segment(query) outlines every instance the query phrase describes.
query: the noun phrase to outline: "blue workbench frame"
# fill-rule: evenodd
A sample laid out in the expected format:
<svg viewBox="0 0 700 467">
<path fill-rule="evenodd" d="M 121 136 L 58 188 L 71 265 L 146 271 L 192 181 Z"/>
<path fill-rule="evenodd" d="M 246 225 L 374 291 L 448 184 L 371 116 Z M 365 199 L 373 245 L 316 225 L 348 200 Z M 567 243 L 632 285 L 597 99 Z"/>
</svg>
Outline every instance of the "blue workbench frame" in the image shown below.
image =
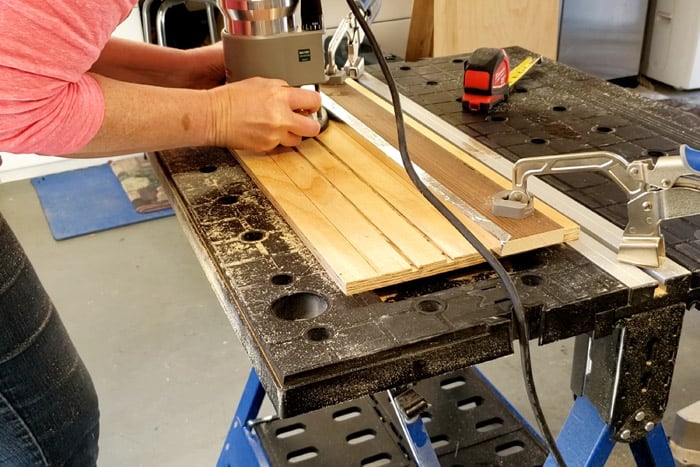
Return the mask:
<svg viewBox="0 0 700 467">
<path fill-rule="evenodd" d="M 217 467 L 252 467 L 256 466 L 269 467 L 270 463 L 260 440 L 247 423 L 257 418 L 265 396 L 265 392 L 254 369 L 251 369 L 247 382 L 235 413 L 234 418 L 226 438 L 221 454 L 217 463 Z"/>
<path fill-rule="evenodd" d="M 613 437 L 613 429 L 600 418 L 598 411 L 590 401 L 584 396 L 580 396 L 576 400 L 563 427 L 557 440 L 557 444 L 566 463 L 570 466 L 590 467 L 603 466 L 609 457 L 616 443 Z M 646 437 L 629 445 L 638 467 L 673 467 L 675 463 L 662 424 L 658 424 Z M 557 465 L 551 454 L 545 462 L 544 467 L 556 467 Z"/>
<path fill-rule="evenodd" d="M 576 400 L 556 442 L 568 466 L 585 467 L 603 466 L 609 457 L 616 443 L 612 428 L 601 419 L 597 410 L 585 396 L 580 396 Z M 256 419 L 265 396 L 265 392 L 255 371 L 251 370 L 216 467 L 233 467 L 250 466 L 271 467 L 270 461 L 259 439 L 248 423 Z M 663 426 L 659 424 L 643 439 L 629 444 L 638 467 L 671 467 L 675 465 Z M 537 433 L 496 389 L 491 385 L 492 389 L 508 404 L 516 416 L 539 437 Z M 422 423 L 419 422 L 408 428 L 417 431 L 419 440 L 425 432 Z M 436 465 L 434 456 L 426 456 L 426 461 L 418 464 L 420 467 Z M 557 467 L 556 463 L 550 454 L 545 463 L 544 467 Z M 418 442 L 417 447 L 424 450 L 423 444 Z M 479 372 L 480 376 L 490 385 L 489 381 Z"/>
</svg>

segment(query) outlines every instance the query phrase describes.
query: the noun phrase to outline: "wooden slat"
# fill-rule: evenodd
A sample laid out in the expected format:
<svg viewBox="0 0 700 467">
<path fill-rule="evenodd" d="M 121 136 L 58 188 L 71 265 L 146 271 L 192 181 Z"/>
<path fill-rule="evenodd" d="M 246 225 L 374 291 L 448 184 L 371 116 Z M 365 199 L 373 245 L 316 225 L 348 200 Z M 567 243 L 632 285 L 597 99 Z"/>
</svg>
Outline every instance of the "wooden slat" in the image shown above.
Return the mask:
<svg viewBox="0 0 700 467">
<path fill-rule="evenodd" d="M 321 215 L 341 233 L 350 245 L 363 256 L 368 263 L 377 271 L 392 274 L 408 270 L 411 266 L 401 253 L 390 245 L 380 226 L 373 225 L 368 219 L 363 211 L 359 209 L 335 187 L 324 172 L 313 166 L 303 157 L 292 157 L 288 154 L 277 154 L 268 158 L 277 165 L 312 203 Z M 314 149 L 317 143 L 311 140 L 300 151 L 302 156 L 310 149 Z M 285 205 L 291 204 L 285 199 L 288 193 L 279 193 L 280 204 Z M 317 219 L 309 219 L 311 225 L 316 223 Z"/>
<path fill-rule="evenodd" d="M 403 169 L 345 124 L 331 121 L 329 127 L 315 139 L 305 140 L 299 147 L 292 149 L 279 148 L 268 154 L 236 151 L 237 158 L 334 279 L 342 290 L 349 294 L 370 290 L 483 262 L 483 258 L 413 186 Z M 505 242 L 488 233 L 481 225 L 464 214 L 455 211 L 467 227 L 486 245 L 499 254 L 510 254 L 561 242 L 577 232 L 576 225 L 540 202 L 534 217 L 519 221 L 498 218 L 490 214 L 490 196 L 510 184 L 500 176 L 415 122 L 410 122 L 409 143 L 414 160 L 478 211 L 481 217 L 488 218 L 510 235 Z M 323 90 L 390 142 L 396 138 L 393 117 L 385 103 L 346 85 Z"/>
<path fill-rule="evenodd" d="M 411 213 L 407 220 L 440 249 L 449 259 L 454 260 L 474 252 L 473 248 L 463 242 L 461 235 L 454 229 L 448 228 L 447 223 L 432 206 L 427 203 L 404 174 L 397 174 L 391 166 L 387 167 L 382 158 L 381 153 L 372 147 L 365 148 L 360 143 L 357 135 L 351 136 L 347 133 L 352 133 L 346 125 L 333 125 L 317 138 L 327 146 L 345 148 L 346 150 L 336 152 L 336 157 L 340 158 L 348 165 L 353 167 L 355 172 L 362 175 L 366 183 L 375 190 L 400 213 Z"/>
<path fill-rule="evenodd" d="M 538 202 L 536 212 L 526 219 L 518 220 L 497 217 L 491 213 L 491 198 L 495 193 L 511 186 L 510 182 L 482 163 L 409 117 L 405 116 L 407 141 L 412 160 L 457 195 L 471 207 L 475 209 L 485 218 L 497 225 L 510 234 L 509 240 L 498 249 L 486 236 L 484 243 L 500 255 L 505 256 L 532 249 L 541 246 L 573 240 L 578 237 L 578 226 L 544 203 Z M 394 146 L 398 146 L 393 110 L 389 104 L 354 82 L 348 81 L 346 85 L 322 87 L 323 91 L 351 113 L 369 126 L 379 135 Z M 473 141 L 472 148 L 479 148 L 480 153 L 496 155 L 490 150 Z M 480 230 L 479 226 L 466 219 L 467 226 L 472 230 Z M 389 161 L 398 172 L 403 172 L 403 168 Z"/>
<path fill-rule="evenodd" d="M 335 155 L 332 147 L 347 147 L 341 139 L 334 140 L 336 136 L 344 136 L 341 132 L 336 131 L 335 124 L 324 137 L 325 146 L 311 140 L 302 150 L 302 154 L 314 167 L 319 172 L 325 174 L 329 182 L 352 203 L 353 208 L 364 214 L 371 223 L 376 226 L 397 249 L 403 253 L 413 266 L 419 268 L 438 262 L 445 262 L 447 259 L 442 251 L 436 246 L 422 232 L 406 222 L 404 217 L 377 190 L 376 185 L 354 172 L 340 160 L 335 157 L 328 157 L 329 153 Z M 389 196 L 400 197 L 407 190 L 401 185 L 400 189 L 388 194 Z M 384 172 L 387 176 L 381 182 L 385 182 L 392 174 Z M 367 175 L 374 175 L 378 172 L 362 172 Z"/>
<path fill-rule="evenodd" d="M 239 156 L 246 155 L 241 159 L 250 174 L 276 207 L 283 213 L 286 219 L 333 277 L 340 283 L 352 284 L 377 273 L 360 253 L 356 251 L 341 232 L 331 224 L 308 198 L 274 162 L 274 159 L 265 155 L 238 152 Z M 278 156 L 296 157 L 294 150 L 282 151 Z M 306 228 L 307 225 L 314 225 L 313 229 Z M 337 265 L 343 265 L 342 269 L 338 270 Z"/>
</svg>

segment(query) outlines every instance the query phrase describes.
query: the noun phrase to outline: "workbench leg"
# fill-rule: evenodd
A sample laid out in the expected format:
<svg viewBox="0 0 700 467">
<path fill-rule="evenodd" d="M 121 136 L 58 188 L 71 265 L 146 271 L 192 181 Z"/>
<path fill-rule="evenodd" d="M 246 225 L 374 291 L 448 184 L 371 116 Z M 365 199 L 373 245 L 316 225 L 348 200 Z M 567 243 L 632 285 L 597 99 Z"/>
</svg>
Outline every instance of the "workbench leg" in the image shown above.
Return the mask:
<svg viewBox="0 0 700 467">
<path fill-rule="evenodd" d="M 577 398 L 571 411 L 557 439 L 557 445 L 567 465 L 592 467 L 604 465 L 610 454 L 615 444 L 612 434 L 612 428 L 602 421 L 597 410 L 584 395 Z M 544 467 L 556 467 L 557 464 L 550 453 L 545 463 Z"/>
<path fill-rule="evenodd" d="M 253 420 L 258 414 L 265 396 L 265 392 L 254 369 L 251 369 L 250 374 L 237 408 L 233 421 L 217 463 L 217 467 L 256 466 L 269 466 L 269 461 L 259 440 L 255 434 L 248 426 L 248 421 Z"/>
<path fill-rule="evenodd" d="M 580 396 L 576 401 L 563 427 L 557 440 L 557 444 L 567 465 L 571 465 L 591 467 L 604 465 L 609 457 L 616 442 L 612 436 L 613 432 L 612 428 L 601 420 L 597 410 L 585 396 Z M 659 424 L 643 439 L 629 445 L 638 467 L 674 466 L 674 460 L 663 427 Z M 556 467 L 556 463 L 550 454 L 545 463 L 544 467 Z"/>
<path fill-rule="evenodd" d="M 629 445 L 638 467 L 673 466 L 675 463 L 665 431 L 660 423 L 643 439 L 635 442 Z"/>
</svg>

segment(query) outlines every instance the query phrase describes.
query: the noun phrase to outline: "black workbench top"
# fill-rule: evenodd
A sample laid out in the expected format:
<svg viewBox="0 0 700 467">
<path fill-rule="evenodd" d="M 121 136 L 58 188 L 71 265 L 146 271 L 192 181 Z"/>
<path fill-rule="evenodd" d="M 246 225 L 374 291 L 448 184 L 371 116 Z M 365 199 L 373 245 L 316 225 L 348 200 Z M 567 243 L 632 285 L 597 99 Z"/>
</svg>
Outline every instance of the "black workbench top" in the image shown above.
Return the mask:
<svg viewBox="0 0 700 467">
<path fill-rule="evenodd" d="M 677 155 L 682 144 L 700 148 L 700 116 L 649 98 L 633 90 L 621 87 L 545 58 L 518 81 L 507 102 L 501 103 L 487 115 L 463 112 L 461 102 L 463 70 L 467 54 L 410 62 L 395 61 L 389 64 L 400 93 L 513 162 L 529 157 L 598 150 L 618 153 L 629 161 Z M 626 195 L 611 179 L 600 173 L 591 172 L 542 176 L 545 181 L 621 228 L 627 223 Z M 700 216 L 663 221 L 662 230 L 666 242 L 667 256 L 692 272 L 692 298 L 697 299 L 700 293 L 697 288 L 700 284 Z M 513 66 L 532 53 L 519 47 L 508 47 L 507 51 Z M 383 80 L 379 66 L 373 65 L 366 70 L 378 79 Z"/>
<path fill-rule="evenodd" d="M 507 294 L 489 267 L 479 266 L 394 287 L 346 297 L 227 150 L 216 148 L 190 148 L 153 154 L 153 158 L 193 246 L 231 322 L 252 361 L 269 396 L 281 416 L 294 415 L 511 354 L 513 337 Z M 410 64 L 392 63 L 403 93 L 511 160 L 530 155 L 566 152 L 597 147 L 617 151 L 630 158 L 675 152 L 681 142 L 700 146 L 697 117 L 650 101 L 556 63 L 545 61 L 518 84 L 523 89 L 490 116 L 462 114 L 459 98 L 459 58 L 438 58 Z M 609 332 L 618 318 L 690 299 L 690 276 L 674 278 L 663 296 L 654 296 L 654 286 L 630 288 L 567 245 L 559 245 L 504 259 L 523 297 L 533 336 L 545 343 L 591 331 Z M 601 176 L 551 177 L 551 183 L 566 191 L 576 189 L 588 194 L 590 207 L 622 226 L 621 205 L 625 200 Z M 695 247 L 695 224 L 700 218 L 671 221 L 668 253 L 697 273 L 700 266 L 690 250 Z"/>
</svg>

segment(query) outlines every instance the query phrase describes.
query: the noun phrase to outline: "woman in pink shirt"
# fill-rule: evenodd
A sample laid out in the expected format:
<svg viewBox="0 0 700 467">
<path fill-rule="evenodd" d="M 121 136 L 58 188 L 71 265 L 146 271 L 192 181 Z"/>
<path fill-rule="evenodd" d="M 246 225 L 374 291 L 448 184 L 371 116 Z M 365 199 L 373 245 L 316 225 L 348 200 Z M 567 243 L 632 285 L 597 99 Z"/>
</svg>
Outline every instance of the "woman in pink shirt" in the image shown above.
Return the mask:
<svg viewBox="0 0 700 467">
<path fill-rule="evenodd" d="M 300 114 L 319 109 L 320 94 L 288 86 L 283 81 L 257 78 L 219 86 L 224 76 L 223 55 L 219 46 L 183 51 L 110 38 L 115 28 L 129 13 L 137 0 L 1 0 L 0 5 L 0 151 L 78 157 L 95 157 L 191 146 L 220 146 L 257 150 L 270 149 L 278 145 L 292 146 L 319 133 L 319 123 Z M 89 376 L 29 262 L 5 220 L 0 215 L 0 465 L 23 466 L 44 465 L 91 466 L 97 462 L 98 416 L 97 398 Z"/>
</svg>

